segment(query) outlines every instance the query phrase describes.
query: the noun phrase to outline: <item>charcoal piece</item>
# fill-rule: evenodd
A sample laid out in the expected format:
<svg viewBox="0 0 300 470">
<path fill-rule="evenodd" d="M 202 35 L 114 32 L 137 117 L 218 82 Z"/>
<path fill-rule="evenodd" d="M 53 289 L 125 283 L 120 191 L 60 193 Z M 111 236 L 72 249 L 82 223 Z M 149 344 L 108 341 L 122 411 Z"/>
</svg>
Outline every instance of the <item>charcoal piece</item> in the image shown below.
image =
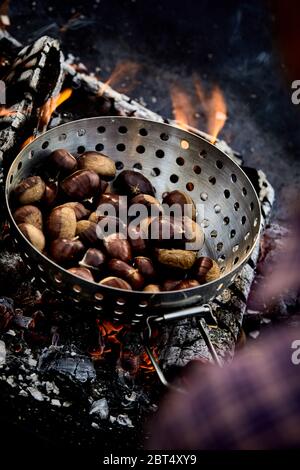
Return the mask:
<svg viewBox="0 0 300 470">
<path fill-rule="evenodd" d="M 90 382 L 95 380 L 96 374 L 94 366 L 92 362 L 88 357 L 60 349 L 51 347 L 44 350 L 39 359 L 38 368 L 40 372 L 51 372 L 58 373 L 67 377 L 74 381 L 82 383 Z"/>
<path fill-rule="evenodd" d="M 0 298 L 0 331 L 4 331 L 8 329 L 11 323 L 14 316 L 14 303 L 12 299 L 7 297 L 4 297 Z"/>
</svg>

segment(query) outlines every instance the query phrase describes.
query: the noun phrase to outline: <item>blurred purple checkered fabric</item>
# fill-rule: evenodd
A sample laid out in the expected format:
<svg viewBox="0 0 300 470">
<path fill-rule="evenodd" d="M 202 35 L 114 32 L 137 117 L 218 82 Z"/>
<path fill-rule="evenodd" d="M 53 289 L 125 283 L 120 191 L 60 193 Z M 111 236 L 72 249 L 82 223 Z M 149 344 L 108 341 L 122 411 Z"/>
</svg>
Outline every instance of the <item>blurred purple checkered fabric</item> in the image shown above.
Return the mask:
<svg viewBox="0 0 300 470">
<path fill-rule="evenodd" d="M 151 438 L 148 444 L 148 449 L 260 449 L 293 448 L 300 447 L 300 365 L 293 364 L 292 357 L 300 359 L 300 353 L 291 347 L 294 340 L 299 340 L 298 347 L 300 352 L 300 329 L 290 331 L 280 330 L 264 338 L 264 342 L 250 347 L 238 354 L 233 363 L 220 369 L 215 366 L 196 364 L 187 375 L 186 380 L 187 395 L 174 392 L 167 394 L 151 426 Z"/>
</svg>

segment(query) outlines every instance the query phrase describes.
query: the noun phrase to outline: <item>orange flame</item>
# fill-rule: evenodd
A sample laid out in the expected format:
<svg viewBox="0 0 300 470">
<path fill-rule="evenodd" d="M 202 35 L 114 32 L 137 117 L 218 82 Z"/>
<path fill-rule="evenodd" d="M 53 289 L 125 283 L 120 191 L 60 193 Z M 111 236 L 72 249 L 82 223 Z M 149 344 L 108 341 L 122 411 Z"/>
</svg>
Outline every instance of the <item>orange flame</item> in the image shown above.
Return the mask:
<svg viewBox="0 0 300 470">
<path fill-rule="evenodd" d="M 102 85 L 98 93 L 101 97 L 108 87 L 109 86 L 113 86 L 118 91 L 125 93 L 127 93 L 133 89 L 137 84 L 136 76 L 141 67 L 140 65 L 132 61 L 124 61 L 117 64 L 111 75 L 107 81 Z"/>
<path fill-rule="evenodd" d="M 16 114 L 16 111 L 13 111 L 8 108 L 2 107 L 0 107 L 0 115 L 1 117 L 4 116 Z"/>
<path fill-rule="evenodd" d="M 22 144 L 20 148 L 23 149 L 23 148 L 34 140 L 35 140 L 35 136 L 31 135 L 33 136 L 28 137 Z"/>
<path fill-rule="evenodd" d="M 218 86 L 214 86 L 209 97 L 204 91 L 200 79 L 196 74 L 193 75 L 196 94 L 198 98 L 202 108 L 206 115 L 207 121 L 207 132 L 211 137 L 211 142 L 214 143 L 216 142 L 218 134 L 222 129 L 226 121 L 227 117 L 227 109 L 225 100 L 223 94 L 221 90 Z"/>
<path fill-rule="evenodd" d="M 226 121 L 227 117 L 227 110 L 225 100 L 221 90 L 218 86 L 215 86 L 212 91 L 209 103 L 208 123 L 207 124 L 208 128 L 208 132 L 212 137 L 211 142 L 215 143 L 219 133 L 222 129 Z"/>
<path fill-rule="evenodd" d="M 210 94 L 207 94 L 203 87 L 199 77 L 195 73 L 193 77 L 195 92 L 201 107 L 206 117 L 207 123 L 207 133 L 211 136 L 210 141 L 215 144 L 218 134 L 222 130 L 227 118 L 227 109 L 224 97 L 222 91 L 218 86 L 214 86 Z M 197 108 L 193 101 L 192 96 L 187 93 L 182 86 L 173 84 L 170 90 L 173 112 L 174 118 L 179 127 L 192 130 L 192 128 L 197 128 Z"/>
<path fill-rule="evenodd" d="M 191 98 L 186 92 L 183 87 L 178 84 L 172 84 L 170 88 L 171 99 L 172 103 L 173 113 L 175 119 L 179 126 L 180 127 L 185 128 L 188 126 L 195 126 L 196 124 L 195 112 L 195 108 Z"/>
<path fill-rule="evenodd" d="M 72 93 L 72 89 L 70 88 L 66 88 L 66 89 L 62 91 L 62 92 L 46 101 L 46 102 L 40 109 L 39 125 L 38 126 L 39 129 L 45 129 L 47 126 L 51 118 L 53 112 L 64 102 L 71 97 Z"/>
<path fill-rule="evenodd" d="M 5 0 L 1 3 L 0 10 L 0 29 L 4 29 L 10 26 L 10 19 L 8 15 L 9 11 L 9 6 L 10 0 Z"/>
<path fill-rule="evenodd" d="M 40 108 L 39 113 L 39 118 L 37 126 L 37 132 L 43 132 L 45 131 L 50 120 L 53 112 L 64 102 L 71 97 L 72 93 L 73 92 L 71 88 L 66 88 L 62 92 L 46 101 L 46 103 Z M 36 136 L 32 135 L 25 140 L 21 146 L 21 150 L 23 148 L 34 140 L 35 140 Z"/>
</svg>

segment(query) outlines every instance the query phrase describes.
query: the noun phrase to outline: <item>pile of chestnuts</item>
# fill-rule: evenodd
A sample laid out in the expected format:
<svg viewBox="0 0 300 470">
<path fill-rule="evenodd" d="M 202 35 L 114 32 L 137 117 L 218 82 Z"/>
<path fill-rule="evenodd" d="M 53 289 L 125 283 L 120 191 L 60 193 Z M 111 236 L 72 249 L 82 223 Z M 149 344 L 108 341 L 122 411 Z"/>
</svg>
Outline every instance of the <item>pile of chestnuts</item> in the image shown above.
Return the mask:
<svg viewBox="0 0 300 470">
<path fill-rule="evenodd" d="M 155 191 L 150 181 L 141 172 L 130 170 L 121 171 L 116 178 L 116 166 L 112 159 L 98 152 L 88 151 L 76 158 L 65 149 L 57 149 L 50 154 L 39 175 L 30 176 L 24 179 L 15 187 L 12 195 L 14 208 L 13 217 L 20 230 L 35 248 L 74 275 L 89 281 L 120 289 L 154 292 L 188 289 L 217 279 L 220 275 L 220 270 L 216 261 L 208 257 L 199 257 L 198 253 L 204 243 L 204 234 L 202 228 L 196 221 L 196 208 L 194 202 L 188 194 L 182 191 L 176 190 L 164 194 L 161 203 L 155 196 Z M 165 212 L 164 208 L 175 205 L 180 208 L 189 207 L 189 215 L 175 216 Z M 132 223 L 132 209 L 136 204 L 143 209 L 144 216 L 136 224 Z M 115 216 L 106 212 L 106 207 L 113 207 Z M 115 230 L 105 231 L 111 221 Z"/>
</svg>

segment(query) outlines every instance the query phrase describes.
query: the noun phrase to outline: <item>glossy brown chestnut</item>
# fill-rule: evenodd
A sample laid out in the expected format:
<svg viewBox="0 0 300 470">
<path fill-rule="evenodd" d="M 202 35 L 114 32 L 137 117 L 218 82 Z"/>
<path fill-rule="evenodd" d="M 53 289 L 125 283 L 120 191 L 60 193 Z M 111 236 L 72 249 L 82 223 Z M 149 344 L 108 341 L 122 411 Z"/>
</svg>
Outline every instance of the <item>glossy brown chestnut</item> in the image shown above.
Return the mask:
<svg viewBox="0 0 300 470">
<path fill-rule="evenodd" d="M 175 247 L 182 248 L 185 242 L 184 232 L 184 228 L 181 219 L 175 219 L 169 216 L 160 216 L 152 219 L 150 224 L 148 228 L 148 236 L 152 244 L 162 247 L 172 248 Z"/>
<path fill-rule="evenodd" d="M 158 216 L 163 213 L 163 209 L 162 206 L 158 200 L 154 197 L 148 194 L 138 194 L 138 195 L 132 198 L 130 202 L 131 210 L 132 206 L 137 204 L 145 207 L 148 213 L 152 215 L 153 217 Z"/>
<path fill-rule="evenodd" d="M 82 242 L 77 239 L 73 240 L 63 239 L 56 239 L 51 243 L 50 248 L 50 254 L 53 260 L 59 264 L 71 263 L 78 260 L 83 255 L 85 248 Z"/>
<path fill-rule="evenodd" d="M 110 158 L 98 152 L 94 151 L 88 151 L 83 153 L 79 159 L 78 164 L 78 168 L 86 170 L 92 170 L 100 176 L 105 178 L 109 177 L 110 178 L 115 176 L 116 170 L 115 162 Z"/>
<path fill-rule="evenodd" d="M 42 198 L 46 187 L 45 183 L 40 176 L 32 176 L 22 180 L 16 187 L 14 191 L 15 196 L 19 203 L 23 205 L 31 204 L 37 202 L 39 202 Z"/>
<path fill-rule="evenodd" d="M 148 246 L 147 244 L 147 240 L 144 238 L 140 227 L 136 227 L 129 225 L 127 233 L 129 242 L 133 252 L 137 254 L 145 254 L 147 251 Z"/>
<path fill-rule="evenodd" d="M 88 245 L 95 245 L 99 240 L 97 234 L 97 224 L 88 220 L 82 220 L 77 222 L 76 227 L 76 235 L 78 235 L 82 242 Z"/>
<path fill-rule="evenodd" d="M 179 280 L 172 279 L 168 279 L 164 281 L 162 285 L 162 290 L 165 291 L 171 291 L 175 290 L 178 285 L 179 285 L 181 281 Z"/>
<path fill-rule="evenodd" d="M 177 284 L 174 288 L 174 290 L 180 290 L 187 289 L 199 286 L 200 285 L 198 281 L 194 279 L 185 279 L 187 280 L 183 280 Z"/>
<path fill-rule="evenodd" d="M 93 196 L 99 189 L 100 184 L 100 180 L 99 176 L 95 172 L 88 170 L 79 170 L 65 178 L 61 183 L 61 187 L 65 194 L 70 198 L 76 200 L 80 200 L 87 199 Z"/>
<path fill-rule="evenodd" d="M 106 257 L 102 251 L 98 249 L 94 248 L 89 248 L 86 252 L 83 258 L 79 263 L 80 266 L 99 271 L 99 270 L 103 269 L 104 264 L 106 260 Z"/>
<path fill-rule="evenodd" d="M 185 191 L 175 190 L 170 192 L 165 193 L 162 202 L 170 207 L 174 205 L 178 205 L 181 208 L 182 212 L 181 216 L 187 216 L 194 220 L 196 219 L 196 208 L 193 200 Z"/>
<path fill-rule="evenodd" d="M 138 256 L 133 259 L 133 266 L 138 269 L 138 271 L 142 274 L 144 278 L 149 280 L 154 278 L 156 274 L 154 266 L 152 261 L 150 258 L 143 256 Z"/>
<path fill-rule="evenodd" d="M 124 215 L 127 220 L 127 199 L 126 197 L 111 193 L 105 193 L 101 194 L 97 201 L 97 207 L 96 212 L 98 216 L 110 215 L 118 217 L 120 213 Z M 106 212 L 109 210 L 109 213 Z"/>
<path fill-rule="evenodd" d="M 110 276 L 101 280 L 99 283 L 101 285 L 117 288 L 117 289 L 132 290 L 132 288 L 129 283 L 128 283 L 124 280 L 120 278 L 112 276 Z"/>
<path fill-rule="evenodd" d="M 74 267 L 67 270 L 69 271 L 69 272 L 88 281 L 94 281 L 94 278 L 91 272 L 88 268 L 82 267 Z"/>
<path fill-rule="evenodd" d="M 55 149 L 49 156 L 49 164 L 52 165 L 59 170 L 63 171 L 64 172 L 70 172 L 75 171 L 75 170 L 77 166 L 77 161 L 75 157 L 65 149 Z"/>
<path fill-rule="evenodd" d="M 30 205 L 25 205 L 20 207 L 13 213 L 13 217 L 15 221 L 18 225 L 23 223 L 27 223 L 32 225 L 41 230 L 43 225 L 42 213 L 36 206 Z"/>
<path fill-rule="evenodd" d="M 161 292 L 160 286 L 156 284 L 149 284 L 147 285 L 143 288 L 144 293 L 145 292 L 150 292 L 154 293 Z"/>
<path fill-rule="evenodd" d="M 154 189 L 152 185 L 148 179 L 142 174 L 136 171 L 130 170 L 123 170 L 118 176 L 115 181 L 114 184 L 119 194 L 127 195 L 129 197 L 133 197 L 139 194 L 148 194 L 154 197 Z"/>
<path fill-rule="evenodd" d="M 171 268 L 176 268 L 184 270 L 188 270 L 191 269 L 196 260 L 197 256 L 196 252 L 184 250 L 176 249 L 155 249 L 155 253 L 159 262 Z"/>
<path fill-rule="evenodd" d="M 121 260 L 113 258 L 108 263 L 108 269 L 112 274 L 125 280 L 131 285 L 134 290 L 139 290 L 143 287 L 144 283 L 144 278 L 139 271 L 131 266 L 127 263 Z"/>
<path fill-rule="evenodd" d="M 199 257 L 196 261 L 193 267 L 193 271 L 197 280 L 202 284 L 213 281 L 219 278 L 221 273 L 220 268 L 216 261 L 208 257 Z"/>
<path fill-rule="evenodd" d="M 132 257 L 131 247 L 128 241 L 118 234 L 112 234 L 103 239 L 104 246 L 107 252 L 110 257 L 119 259 L 126 262 L 130 261 Z"/>
<path fill-rule="evenodd" d="M 48 182 L 46 183 L 45 184 L 45 190 L 41 200 L 44 206 L 50 207 L 54 205 L 58 192 L 58 187 L 57 183 L 53 182 Z"/>
<path fill-rule="evenodd" d="M 70 239 L 74 238 L 76 231 L 76 218 L 74 210 L 71 207 L 63 206 L 52 209 L 47 222 L 47 231 L 51 239 L 55 239 L 60 238 Z"/>
<path fill-rule="evenodd" d="M 79 221 L 86 218 L 90 216 L 91 211 L 87 209 L 84 205 L 79 202 L 68 202 L 58 206 L 57 207 L 57 208 L 64 207 L 70 207 L 74 210 L 77 222 L 78 221 Z"/>
<path fill-rule="evenodd" d="M 22 224 L 18 225 L 19 228 L 23 234 L 36 249 L 41 252 L 44 250 L 45 246 L 45 238 L 43 232 L 35 226 L 28 223 L 20 223 Z"/>
</svg>

